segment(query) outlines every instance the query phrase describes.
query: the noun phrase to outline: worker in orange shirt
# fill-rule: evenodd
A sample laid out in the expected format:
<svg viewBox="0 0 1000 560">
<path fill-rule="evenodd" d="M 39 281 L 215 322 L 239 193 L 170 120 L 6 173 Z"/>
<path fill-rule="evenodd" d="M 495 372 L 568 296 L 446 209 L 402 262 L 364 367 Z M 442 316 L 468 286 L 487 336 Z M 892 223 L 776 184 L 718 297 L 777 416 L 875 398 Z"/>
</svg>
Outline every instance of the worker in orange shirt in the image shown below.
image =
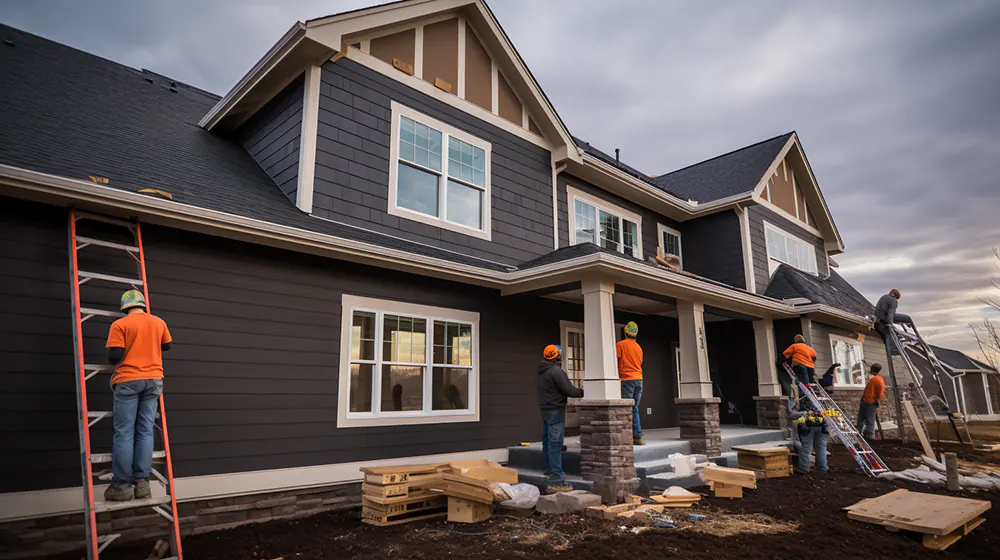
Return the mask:
<svg viewBox="0 0 1000 560">
<path fill-rule="evenodd" d="M 880 404 L 884 399 L 885 386 L 885 382 L 883 378 L 880 374 L 882 367 L 879 363 L 872 363 L 870 370 L 871 376 L 867 383 L 860 402 L 857 429 L 865 438 L 870 438 L 874 437 L 878 408 Z"/>
<path fill-rule="evenodd" d="M 783 353 L 784 358 L 791 360 L 792 368 L 801 382 L 807 384 L 813 383 L 813 378 L 815 374 L 815 360 L 817 355 L 816 351 L 805 343 L 803 335 L 795 335 L 793 344 L 786 349 Z"/>
<path fill-rule="evenodd" d="M 113 323 L 110 329 L 106 345 L 108 362 L 116 366 L 112 380 L 112 388 L 114 395 L 112 464 L 113 478 L 104 495 L 107 501 L 126 501 L 133 498 L 142 499 L 151 497 L 149 481 L 154 443 L 154 424 L 163 376 L 162 352 L 170 349 L 172 338 L 163 320 L 146 312 L 146 304 L 143 294 L 135 289 L 122 294 L 120 310 L 127 314 Z"/>
<path fill-rule="evenodd" d="M 621 381 L 621 398 L 633 400 L 633 445 L 645 445 L 640 421 L 639 408 L 643 388 L 642 373 L 643 352 L 636 339 L 638 332 L 638 327 L 636 323 L 630 321 L 624 328 L 624 339 L 616 344 L 616 352 L 618 367 L 618 374 Z"/>
</svg>

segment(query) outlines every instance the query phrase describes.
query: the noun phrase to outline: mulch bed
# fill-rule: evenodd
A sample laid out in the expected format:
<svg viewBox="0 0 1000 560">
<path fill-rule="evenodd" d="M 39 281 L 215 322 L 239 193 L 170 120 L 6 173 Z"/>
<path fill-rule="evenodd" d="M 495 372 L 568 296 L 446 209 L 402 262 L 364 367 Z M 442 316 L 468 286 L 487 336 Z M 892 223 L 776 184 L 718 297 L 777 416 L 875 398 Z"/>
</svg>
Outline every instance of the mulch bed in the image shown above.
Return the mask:
<svg viewBox="0 0 1000 560">
<path fill-rule="evenodd" d="M 591 519 L 578 515 L 552 516 L 534 515 L 528 518 L 498 517 L 484 523 L 469 525 L 449 524 L 440 520 L 380 528 L 360 524 L 358 511 L 342 512 L 291 521 L 268 523 L 184 538 L 185 557 L 194 559 L 309 560 L 332 559 L 554 559 L 571 560 L 617 558 L 623 559 L 682 558 L 721 560 L 725 558 L 765 559 L 842 558 L 991 558 L 1000 548 L 1000 493 L 962 493 L 958 495 L 994 502 L 994 507 L 984 515 L 986 522 L 946 551 L 939 552 L 923 548 L 918 535 L 905 532 L 891 533 L 875 525 L 848 520 L 842 508 L 865 498 L 876 497 L 901 487 L 920 492 L 948 493 L 944 490 L 872 479 L 861 474 L 855 463 L 839 445 L 830 456 L 831 472 L 759 481 L 759 489 L 747 491 L 741 501 L 706 497 L 695 509 L 669 510 L 682 529 L 650 530 L 637 535 L 624 522 Z M 884 442 L 876 444 L 876 449 L 894 470 L 911 466 L 915 450 Z M 102 560 L 144 559 L 152 543 L 111 549 L 101 555 Z M 687 521 L 687 513 L 706 515 L 706 521 Z M 61 560 L 79 559 L 78 554 L 57 557 Z"/>
</svg>

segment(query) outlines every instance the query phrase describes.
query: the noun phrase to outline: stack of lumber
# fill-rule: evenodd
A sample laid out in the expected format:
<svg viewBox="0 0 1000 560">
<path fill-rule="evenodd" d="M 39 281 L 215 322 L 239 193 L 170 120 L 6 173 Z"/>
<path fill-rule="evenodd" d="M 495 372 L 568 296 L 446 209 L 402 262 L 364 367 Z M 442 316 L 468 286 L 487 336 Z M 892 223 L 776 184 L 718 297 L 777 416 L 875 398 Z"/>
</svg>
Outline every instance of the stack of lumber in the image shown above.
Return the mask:
<svg viewBox="0 0 1000 560">
<path fill-rule="evenodd" d="M 733 446 L 733 450 L 737 451 L 739 468 L 755 472 L 761 478 L 773 478 L 786 477 L 790 475 L 789 462 L 789 451 L 788 447 L 772 446 L 764 444 L 757 445 Z"/>
<path fill-rule="evenodd" d="M 654 502 L 669 508 L 687 508 L 700 501 L 701 495 L 677 486 L 673 486 L 665 490 L 660 496 L 650 496 L 650 499 Z"/>
<path fill-rule="evenodd" d="M 517 483 L 517 471 L 484 459 L 439 464 L 368 467 L 360 469 L 365 474 L 362 489 L 362 521 L 369 524 L 381 526 L 446 516 L 450 521 L 472 523 L 492 518 L 495 491 L 491 488 L 491 482 Z"/>
<path fill-rule="evenodd" d="M 875 498 L 866 499 L 845 508 L 849 519 L 882 525 L 891 531 L 905 530 L 923 533 L 923 546 L 937 550 L 944 550 L 984 522 L 980 515 L 991 508 L 991 503 L 986 501 L 915 492 L 901 489 Z"/>
<path fill-rule="evenodd" d="M 756 474 L 752 471 L 722 467 L 711 465 L 703 469 L 703 476 L 716 497 L 733 498 L 743 498 L 743 488 L 756 489 Z"/>
</svg>

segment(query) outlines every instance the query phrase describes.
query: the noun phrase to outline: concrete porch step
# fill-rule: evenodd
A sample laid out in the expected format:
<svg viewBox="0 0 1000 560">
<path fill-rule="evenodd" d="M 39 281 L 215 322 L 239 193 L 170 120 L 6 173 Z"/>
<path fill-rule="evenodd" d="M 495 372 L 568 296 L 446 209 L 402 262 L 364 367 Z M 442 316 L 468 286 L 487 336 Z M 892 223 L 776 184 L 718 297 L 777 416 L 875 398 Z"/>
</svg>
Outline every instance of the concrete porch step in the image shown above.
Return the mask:
<svg viewBox="0 0 1000 560">
<path fill-rule="evenodd" d="M 533 444 L 528 446 L 509 447 L 507 466 L 519 470 L 524 469 L 542 472 L 544 468 L 544 457 L 540 444 Z M 571 448 L 562 453 L 563 469 L 567 474 L 580 474 L 580 453 L 578 448 Z"/>
<path fill-rule="evenodd" d="M 678 474 L 671 472 L 650 475 L 641 479 L 640 492 L 647 494 L 655 492 L 661 492 L 672 486 L 679 486 L 686 489 L 690 489 L 705 486 L 705 482 L 699 470 L 689 474 Z"/>
<path fill-rule="evenodd" d="M 539 488 L 544 493 L 545 488 L 548 484 L 548 481 L 541 470 L 523 469 L 518 467 L 518 482 L 531 484 Z M 574 490 L 579 490 L 592 491 L 594 482 L 585 480 L 578 476 L 566 473 L 566 482 L 573 487 Z"/>
</svg>

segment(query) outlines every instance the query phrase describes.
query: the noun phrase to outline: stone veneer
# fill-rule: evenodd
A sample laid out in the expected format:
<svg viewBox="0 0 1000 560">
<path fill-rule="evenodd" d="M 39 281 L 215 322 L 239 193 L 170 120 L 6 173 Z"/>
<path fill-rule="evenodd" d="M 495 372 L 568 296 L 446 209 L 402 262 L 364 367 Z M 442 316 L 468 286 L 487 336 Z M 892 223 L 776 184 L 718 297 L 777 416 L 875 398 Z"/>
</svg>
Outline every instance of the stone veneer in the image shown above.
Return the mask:
<svg viewBox="0 0 1000 560">
<path fill-rule="evenodd" d="M 624 502 L 625 496 L 636 492 L 640 482 L 635 472 L 632 430 L 632 411 L 633 401 L 629 399 L 607 400 L 584 400 L 577 402 L 580 412 L 581 454 L 581 473 L 584 480 L 594 481 L 594 492 L 600 495 L 603 502 L 611 504 Z"/>
<path fill-rule="evenodd" d="M 791 427 L 788 412 L 788 403 L 789 397 L 782 395 L 780 396 L 754 396 L 757 420 L 757 425 L 764 428 L 787 429 Z"/>
<path fill-rule="evenodd" d="M 353 508 L 360 505 L 360 483 L 330 486 L 178 503 L 182 538 L 197 534 L 275 520 L 301 518 L 324 512 Z M 16 560 L 33 558 L 53 554 L 85 550 L 85 532 L 83 516 L 79 513 L 0 523 L 0 560 Z M 123 543 L 149 540 L 151 549 L 155 538 L 166 538 L 170 529 L 165 519 L 147 507 L 97 514 L 98 534 L 121 533 L 121 537 L 109 546 L 109 550 Z"/>
<path fill-rule="evenodd" d="M 678 398 L 674 401 L 677 406 L 680 429 L 680 439 L 691 441 L 691 453 L 712 456 L 721 454 L 721 433 L 719 409 L 720 398 L 716 397 L 709 398 Z"/>
</svg>

